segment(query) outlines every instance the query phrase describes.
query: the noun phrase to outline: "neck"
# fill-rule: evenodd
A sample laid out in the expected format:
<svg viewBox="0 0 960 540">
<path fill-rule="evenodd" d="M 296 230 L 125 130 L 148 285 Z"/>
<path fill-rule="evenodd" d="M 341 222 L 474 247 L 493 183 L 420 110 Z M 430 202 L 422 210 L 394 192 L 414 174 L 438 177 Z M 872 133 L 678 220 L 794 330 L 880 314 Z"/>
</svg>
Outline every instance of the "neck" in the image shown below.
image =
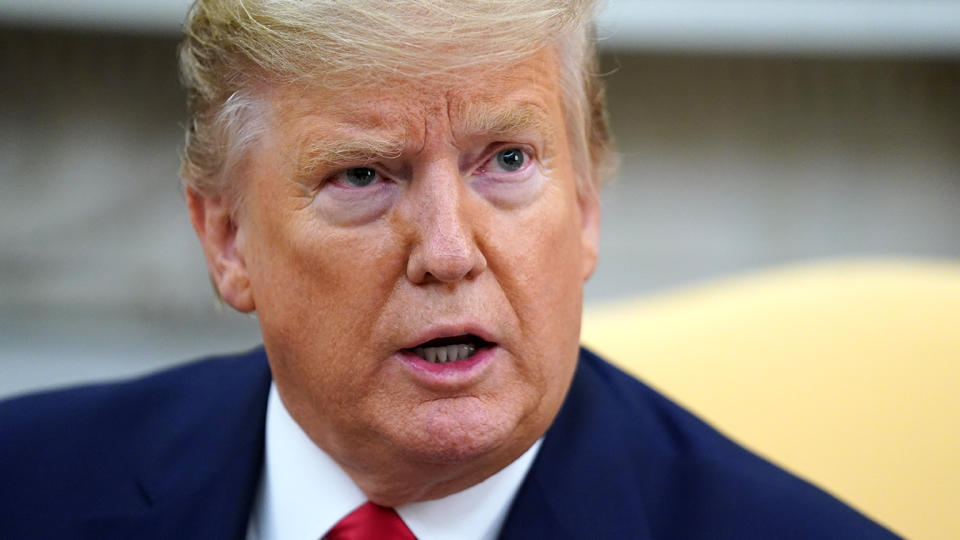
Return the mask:
<svg viewBox="0 0 960 540">
<path fill-rule="evenodd" d="M 398 458 L 378 459 L 370 460 L 371 466 L 363 466 L 353 454 L 350 459 L 344 460 L 325 449 L 344 470 L 371 502 L 394 508 L 412 503 L 438 499 L 465 490 L 482 482 L 505 468 L 526 452 L 536 440 L 529 444 L 515 445 L 509 448 L 497 449 L 482 456 L 454 463 L 412 462 Z M 384 467 L 382 463 L 393 463 L 392 467 Z"/>
</svg>

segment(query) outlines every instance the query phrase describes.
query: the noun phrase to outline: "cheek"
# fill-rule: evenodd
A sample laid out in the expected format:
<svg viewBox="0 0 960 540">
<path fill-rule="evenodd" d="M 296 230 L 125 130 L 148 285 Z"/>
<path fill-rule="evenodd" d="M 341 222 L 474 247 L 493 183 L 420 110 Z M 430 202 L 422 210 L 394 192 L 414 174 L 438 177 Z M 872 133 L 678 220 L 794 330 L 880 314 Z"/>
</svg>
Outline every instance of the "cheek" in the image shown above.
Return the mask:
<svg viewBox="0 0 960 540">
<path fill-rule="evenodd" d="M 499 237 L 511 239 L 490 247 L 498 252 L 491 260 L 491 269 L 496 275 L 517 318 L 519 330 L 524 338 L 518 341 L 523 350 L 517 352 L 521 358 L 537 358 L 538 361 L 520 367 L 542 386 L 554 384 L 551 379 L 572 370 L 572 363 L 563 360 L 575 357 L 578 345 L 582 299 L 582 245 L 575 202 L 562 195 L 552 203 L 526 215 L 511 226 L 509 231 L 499 231 Z"/>
<path fill-rule="evenodd" d="M 340 231 L 322 224 L 314 209 L 307 208 L 263 228 L 256 259 L 250 263 L 252 285 L 265 341 L 272 341 L 290 350 L 286 357 L 308 359 L 320 354 L 336 357 L 339 351 L 351 350 L 359 352 L 376 345 L 371 334 L 373 323 L 391 291 L 398 272 L 403 271 L 389 232 L 370 227 Z M 300 367 L 299 371 L 334 372 L 342 367 L 339 362 L 312 362 Z"/>
<path fill-rule="evenodd" d="M 258 316 L 276 382 L 285 390 L 289 406 L 297 408 L 306 422 L 319 427 L 313 433 L 325 433 L 332 418 L 339 418 L 339 430 L 348 433 L 352 426 L 367 426 L 369 419 L 364 420 L 363 413 L 377 397 L 370 392 L 379 377 L 376 359 L 382 357 L 382 336 L 376 332 L 376 322 L 392 291 L 399 269 L 394 246 L 385 240 L 390 235 L 371 230 L 358 236 L 355 229 L 349 234 L 305 225 L 288 229 L 273 240 L 274 245 L 267 245 L 269 260 L 261 280 L 270 304 L 258 306 Z"/>
<path fill-rule="evenodd" d="M 557 193 L 558 200 L 545 205 L 533 212 L 527 213 L 507 230 L 498 233 L 501 238 L 510 238 L 504 242 L 504 258 L 505 272 L 513 276 L 509 292 L 534 300 L 533 305 L 548 308 L 553 300 L 559 297 L 579 297 L 582 271 L 582 245 L 575 205 L 566 197 Z"/>
</svg>

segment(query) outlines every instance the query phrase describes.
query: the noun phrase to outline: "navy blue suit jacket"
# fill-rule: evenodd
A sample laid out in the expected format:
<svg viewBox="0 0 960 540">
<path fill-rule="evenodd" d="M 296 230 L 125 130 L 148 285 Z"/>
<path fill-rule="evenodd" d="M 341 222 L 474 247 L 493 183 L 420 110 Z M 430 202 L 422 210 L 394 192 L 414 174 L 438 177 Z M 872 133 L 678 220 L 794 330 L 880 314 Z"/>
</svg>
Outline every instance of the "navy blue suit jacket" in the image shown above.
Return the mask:
<svg viewBox="0 0 960 540">
<path fill-rule="evenodd" d="M 21 397 L 0 405 L 0 539 L 151 538 L 243 539 L 262 468 L 265 414 L 270 375 L 262 348 L 243 355 L 211 359 L 128 382 L 98 385 Z M 504 539 L 654 538 L 659 539 L 875 539 L 896 537 L 823 492 L 742 449 L 659 394 L 584 350 L 569 394 L 515 500 L 501 533 Z"/>
</svg>

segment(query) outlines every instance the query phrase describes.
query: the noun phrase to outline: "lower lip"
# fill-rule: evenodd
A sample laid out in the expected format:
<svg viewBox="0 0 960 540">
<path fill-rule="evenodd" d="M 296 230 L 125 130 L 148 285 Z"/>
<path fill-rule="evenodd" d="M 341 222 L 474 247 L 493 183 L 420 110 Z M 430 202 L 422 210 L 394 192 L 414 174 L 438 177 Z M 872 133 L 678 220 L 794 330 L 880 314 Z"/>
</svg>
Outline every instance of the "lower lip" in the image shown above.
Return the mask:
<svg viewBox="0 0 960 540">
<path fill-rule="evenodd" d="M 411 368 L 417 376 L 425 382 L 443 385 L 469 383 L 487 365 L 491 363 L 499 347 L 495 345 L 481 348 L 471 356 L 465 359 L 452 362 L 440 363 L 428 362 L 410 351 L 399 351 L 397 354 L 402 362 Z"/>
</svg>

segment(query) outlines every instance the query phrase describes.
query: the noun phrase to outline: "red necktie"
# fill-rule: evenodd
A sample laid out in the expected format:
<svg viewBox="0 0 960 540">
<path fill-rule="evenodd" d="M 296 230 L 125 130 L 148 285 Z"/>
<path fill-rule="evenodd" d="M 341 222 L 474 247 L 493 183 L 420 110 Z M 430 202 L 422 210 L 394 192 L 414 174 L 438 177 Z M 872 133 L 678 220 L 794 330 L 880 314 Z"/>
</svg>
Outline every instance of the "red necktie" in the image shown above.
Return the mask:
<svg viewBox="0 0 960 540">
<path fill-rule="evenodd" d="M 323 538 L 327 540 L 417 540 L 394 509 L 377 505 L 368 501 L 349 514 L 332 527 Z"/>
</svg>

